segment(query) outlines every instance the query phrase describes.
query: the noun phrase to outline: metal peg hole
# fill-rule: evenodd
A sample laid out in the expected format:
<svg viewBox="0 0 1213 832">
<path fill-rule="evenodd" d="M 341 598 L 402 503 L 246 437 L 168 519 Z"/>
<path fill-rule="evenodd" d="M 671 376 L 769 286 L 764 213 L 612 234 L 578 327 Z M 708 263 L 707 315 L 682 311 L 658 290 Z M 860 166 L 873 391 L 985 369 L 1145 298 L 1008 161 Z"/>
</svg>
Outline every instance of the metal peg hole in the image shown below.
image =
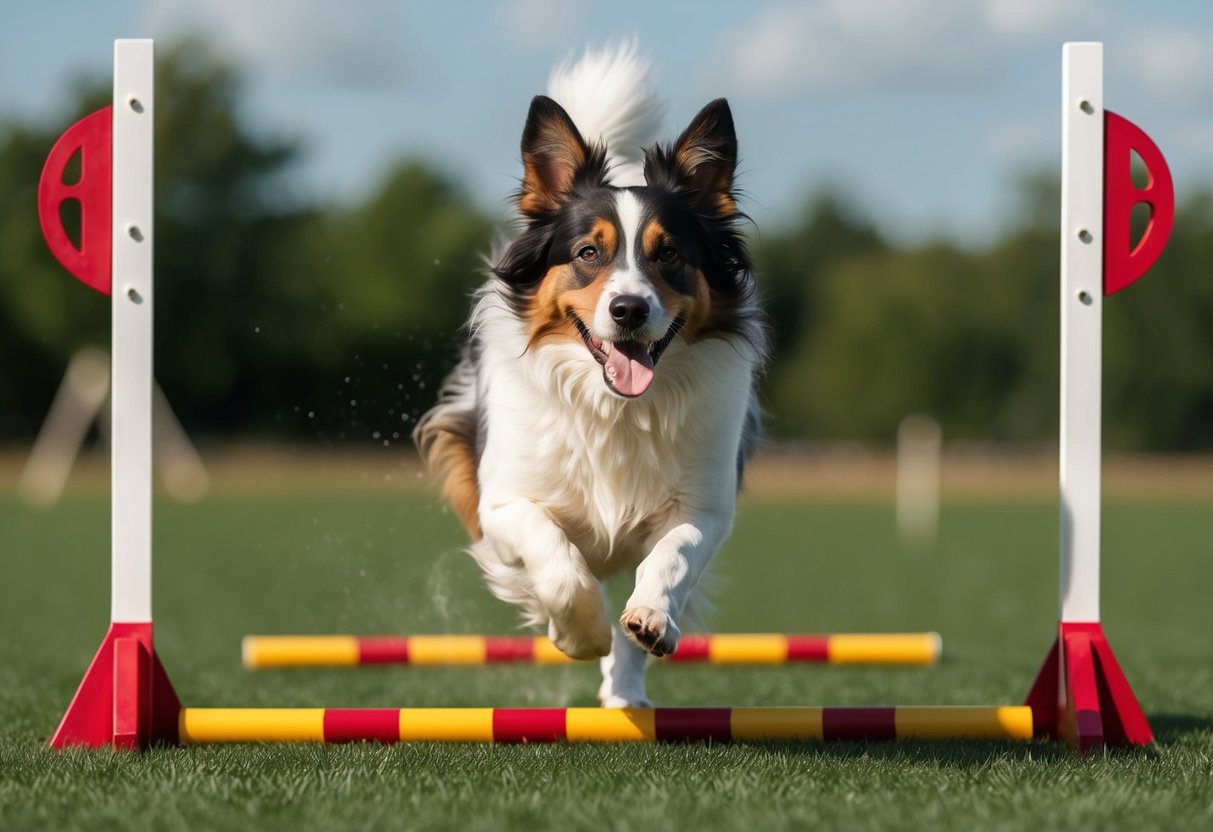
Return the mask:
<svg viewBox="0 0 1213 832">
<path fill-rule="evenodd" d="M 139 242 L 143 241 L 144 237 L 142 232 L 138 226 L 130 225 L 128 228 L 128 234 L 134 241 Z"/>
<path fill-rule="evenodd" d="M 1085 113 L 1090 114 L 1094 114 L 1094 108 L 1090 101 L 1084 99 L 1079 102 L 1079 108 Z"/>
<path fill-rule="evenodd" d="M 1080 241 L 1086 244 L 1092 243 L 1093 237 L 1090 231 L 1084 228 L 1079 230 L 1077 235 Z"/>
<path fill-rule="evenodd" d="M 131 97 L 128 102 L 131 109 L 132 110 L 137 113 L 144 113 L 144 108 L 142 102 L 137 98 Z"/>
<path fill-rule="evenodd" d="M 137 305 L 143 303 L 143 298 L 134 287 L 127 288 L 127 295 L 130 300 Z"/>
<path fill-rule="evenodd" d="M 1080 302 L 1084 305 L 1089 306 L 1092 304 L 1093 300 L 1092 296 L 1085 290 L 1078 293 L 1078 298 Z"/>
</svg>

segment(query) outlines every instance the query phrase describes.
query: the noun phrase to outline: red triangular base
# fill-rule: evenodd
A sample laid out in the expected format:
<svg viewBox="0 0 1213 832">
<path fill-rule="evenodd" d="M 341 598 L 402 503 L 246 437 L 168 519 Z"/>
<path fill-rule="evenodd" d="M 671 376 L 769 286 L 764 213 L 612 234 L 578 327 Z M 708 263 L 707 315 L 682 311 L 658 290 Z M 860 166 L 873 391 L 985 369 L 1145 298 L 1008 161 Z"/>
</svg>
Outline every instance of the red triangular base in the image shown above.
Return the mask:
<svg viewBox="0 0 1213 832">
<path fill-rule="evenodd" d="M 178 739 L 178 718 L 181 707 L 170 681 L 154 651 L 151 623 L 115 623 L 111 625 L 49 745 L 56 749 L 77 746 L 97 747 L 110 746 L 123 749 L 137 750 L 157 742 L 176 743 Z"/>
<path fill-rule="evenodd" d="M 1084 753 L 1099 745 L 1147 745 L 1153 742 L 1153 735 L 1148 722 L 1104 635 L 1100 623 L 1062 622 L 1059 626 L 1059 635 L 1038 674 L 1025 703 L 1032 708 L 1036 735 L 1062 739 Z"/>
</svg>

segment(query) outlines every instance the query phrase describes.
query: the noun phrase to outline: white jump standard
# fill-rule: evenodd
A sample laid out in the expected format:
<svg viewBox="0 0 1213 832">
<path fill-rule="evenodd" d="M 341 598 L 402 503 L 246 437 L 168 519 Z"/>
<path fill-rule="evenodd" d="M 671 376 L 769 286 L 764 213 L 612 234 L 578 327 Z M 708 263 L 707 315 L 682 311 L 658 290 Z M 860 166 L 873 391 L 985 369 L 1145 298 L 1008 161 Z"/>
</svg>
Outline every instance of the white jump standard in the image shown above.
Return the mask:
<svg viewBox="0 0 1213 832">
<path fill-rule="evenodd" d="M 1146 273 L 1164 248 L 1173 226 L 1173 184 L 1164 158 L 1148 136 L 1130 122 L 1103 108 L 1103 49 L 1101 43 L 1069 43 L 1063 48 L 1061 274 L 1060 562 L 1060 621 L 1058 637 L 1026 700 L 1034 710 L 1037 733 L 1063 738 L 1083 751 L 1101 743 L 1144 745 L 1153 740 L 1149 724 L 1104 636 L 1100 622 L 1099 593 L 1100 582 L 1102 309 L 1103 298 L 1123 289 Z M 1140 241 L 1131 249 L 1130 212 L 1137 203 L 1148 203 L 1152 216 Z M 1136 151 L 1146 166 L 1150 179 L 1143 190 L 1133 187 L 1130 175 L 1132 151 Z"/>
<path fill-rule="evenodd" d="M 114 46 L 113 104 L 79 121 L 62 136 L 51 151 L 39 184 L 39 213 L 43 231 L 53 253 L 70 272 L 91 287 L 111 297 L 112 319 L 111 378 L 111 531 L 112 585 L 111 626 L 50 743 L 55 747 L 111 744 L 121 748 L 140 748 L 157 741 L 175 741 L 180 704 L 153 648 L 151 592 L 152 395 L 153 383 L 153 166 L 154 84 L 153 43 L 149 40 L 118 40 Z M 81 247 L 73 246 L 62 226 L 58 206 L 70 198 L 81 202 Z M 81 157 L 79 183 L 64 185 L 63 170 L 78 151 Z"/>
<path fill-rule="evenodd" d="M 271 741 L 659 741 L 771 739 L 1028 739 L 1034 734 L 1063 738 L 1083 751 L 1099 744 L 1147 744 L 1153 739 L 1147 722 L 1102 633 L 1099 619 L 1100 319 L 1103 298 L 1139 278 L 1164 248 L 1173 220 L 1173 187 L 1162 155 L 1142 131 L 1102 108 L 1102 47 L 1098 44 L 1066 44 L 1063 75 L 1061 617 L 1058 639 L 1023 706 L 967 708 L 945 707 L 710 708 L 183 709 L 153 649 L 151 597 L 151 528 L 153 344 L 153 44 L 147 40 L 115 41 L 113 104 L 71 126 L 51 150 L 38 188 L 39 213 L 44 235 L 55 257 L 78 279 L 112 298 L 112 624 L 50 743 L 55 748 L 79 746 L 137 749 L 156 743 Z M 1148 202 L 1154 213 L 1143 239 L 1129 251 L 1128 213 L 1137 202 Z M 73 245 L 61 223 L 59 205 L 72 198 L 81 202 L 81 246 Z M 1151 172 L 1147 188 L 1134 189 L 1128 176 L 1131 151 L 1137 151 Z M 79 182 L 65 185 L 63 172 L 77 151 L 81 157 Z"/>
</svg>

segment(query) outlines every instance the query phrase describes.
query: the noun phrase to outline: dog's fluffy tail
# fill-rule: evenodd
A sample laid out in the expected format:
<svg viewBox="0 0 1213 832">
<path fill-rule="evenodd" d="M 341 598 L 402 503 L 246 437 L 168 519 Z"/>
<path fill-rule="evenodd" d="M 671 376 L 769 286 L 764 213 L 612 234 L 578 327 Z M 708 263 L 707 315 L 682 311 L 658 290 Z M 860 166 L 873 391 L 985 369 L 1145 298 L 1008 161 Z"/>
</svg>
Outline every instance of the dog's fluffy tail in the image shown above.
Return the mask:
<svg viewBox="0 0 1213 832">
<path fill-rule="evenodd" d="M 644 185 L 642 148 L 656 141 L 665 106 L 656 94 L 649 79 L 650 61 L 638 55 L 636 41 L 628 40 L 606 46 L 602 51 L 587 50 L 578 61 L 567 60 L 555 69 L 548 83 L 548 94 L 565 108 L 587 142 L 605 144 L 611 166 L 611 183 L 618 186 Z"/>
</svg>

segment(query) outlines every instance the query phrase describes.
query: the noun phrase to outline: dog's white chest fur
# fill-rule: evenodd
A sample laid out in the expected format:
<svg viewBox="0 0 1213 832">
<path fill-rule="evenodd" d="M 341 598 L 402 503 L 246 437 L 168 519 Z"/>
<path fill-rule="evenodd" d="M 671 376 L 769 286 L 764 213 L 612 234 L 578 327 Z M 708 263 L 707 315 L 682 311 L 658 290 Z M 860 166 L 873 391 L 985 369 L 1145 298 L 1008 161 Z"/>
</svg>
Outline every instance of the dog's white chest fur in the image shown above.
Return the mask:
<svg viewBox="0 0 1213 832">
<path fill-rule="evenodd" d="M 486 396 L 487 433 L 480 463 L 481 506 L 488 509 L 521 498 L 541 506 L 563 529 L 598 578 L 634 566 L 646 553 L 654 536 L 667 532 L 671 519 L 691 511 L 732 512 L 739 438 L 748 401 L 754 362 L 749 350 L 729 341 L 717 339 L 691 346 L 677 342 L 662 359 L 654 386 L 639 400 L 623 400 L 609 392 L 601 379 L 602 371 L 580 344 L 548 344 L 525 352 L 496 348 L 482 359 L 481 384 Z M 513 321 L 498 317 L 488 343 L 521 343 L 521 332 L 505 337 Z"/>
</svg>

